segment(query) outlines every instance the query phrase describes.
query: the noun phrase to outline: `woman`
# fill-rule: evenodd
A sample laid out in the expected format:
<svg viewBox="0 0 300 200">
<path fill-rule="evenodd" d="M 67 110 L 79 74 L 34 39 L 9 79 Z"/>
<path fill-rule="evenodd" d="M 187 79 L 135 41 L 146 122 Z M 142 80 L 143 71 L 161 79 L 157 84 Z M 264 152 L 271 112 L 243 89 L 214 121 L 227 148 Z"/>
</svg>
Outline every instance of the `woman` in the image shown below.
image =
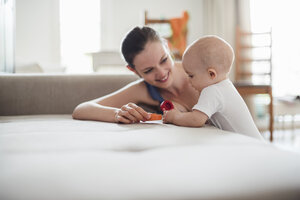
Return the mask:
<svg viewBox="0 0 300 200">
<path fill-rule="evenodd" d="M 123 88 L 113 93 L 94 100 L 82 103 L 75 108 L 72 115 L 74 119 L 95 120 L 100 121 L 122 123 L 137 123 L 141 121 L 145 121 L 150 118 L 150 114 L 136 104 L 146 104 L 152 106 L 158 106 L 165 99 L 172 101 L 175 107 L 182 111 L 191 111 L 193 105 L 197 103 L 199 92 L 192 87 L 184 70 L 181 63 L 174 63 L 170 55 L 166 42 L 160 37 L 156 31 L 149 27 L 136 27 L 129 32 L 123 40 L 121 49 L 124 58 L 128 64 L 127 68 L 137 74 L 141 79 L 131 83 Z"/>
</svg>

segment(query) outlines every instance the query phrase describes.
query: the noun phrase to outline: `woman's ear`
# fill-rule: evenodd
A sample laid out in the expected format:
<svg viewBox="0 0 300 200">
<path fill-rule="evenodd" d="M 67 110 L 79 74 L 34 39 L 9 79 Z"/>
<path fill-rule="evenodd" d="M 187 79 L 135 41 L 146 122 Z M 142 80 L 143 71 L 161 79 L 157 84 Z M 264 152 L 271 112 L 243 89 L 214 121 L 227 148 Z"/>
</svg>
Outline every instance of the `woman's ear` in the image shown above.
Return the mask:
<svg viewBox="0 0 300 200">
<path fill-rule="evenodd" d="M 135 69 L 128 65 L 126 67 L 131 71 L 135 73 L 135 74 L 139 76 L 139 75 Z"/>
<path fill-rule="evenodd" d="M 208 68 L 207 71 L 211 79 L 215 79 L 217 76 L 217 71 L 213 68 Z"/>
<path fill-rule="evenodd" d="M 125 66 L 131 71 L 135 73 L 136 73 L 136 70 L 130 66 L 129 65 Z"/>
</svg>

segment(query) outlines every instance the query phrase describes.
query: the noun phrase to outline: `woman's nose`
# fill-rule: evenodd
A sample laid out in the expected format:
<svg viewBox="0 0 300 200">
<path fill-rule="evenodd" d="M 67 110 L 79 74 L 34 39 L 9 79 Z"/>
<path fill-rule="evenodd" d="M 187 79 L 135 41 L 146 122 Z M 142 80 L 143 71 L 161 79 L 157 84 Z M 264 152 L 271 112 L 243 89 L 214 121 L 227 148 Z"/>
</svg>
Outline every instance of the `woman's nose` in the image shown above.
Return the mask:
<svg viewBox="0 0 300 200">
<path fill-rule="evenodd" d="M 157 75 L 160 79 L 161 78 L 164 76 L 164 69 L 162 67 L 158 67 L 157 70 Z"/>
</svg>

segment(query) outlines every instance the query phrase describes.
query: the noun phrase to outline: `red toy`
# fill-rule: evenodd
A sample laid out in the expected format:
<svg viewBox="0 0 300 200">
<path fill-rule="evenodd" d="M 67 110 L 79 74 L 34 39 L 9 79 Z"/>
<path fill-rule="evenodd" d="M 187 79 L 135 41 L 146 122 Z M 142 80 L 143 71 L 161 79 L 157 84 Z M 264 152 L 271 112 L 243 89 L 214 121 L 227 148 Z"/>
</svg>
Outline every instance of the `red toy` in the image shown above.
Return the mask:
<svg viewBox="0 0 300 200">
<path fill-rule="evenodd" d="M 160 106 L 160 107 L 162 111 L 166 111 L 174 109 L 174 106 L 172 102 L 167 100 L 166 100 L 162 102 Z"/>
<path fill-rule="evenodd" d="M 167 100 L 166 100 L 162 102 L 160 106 L 160 108 L 162 111 L 166 111 L 174 109 L 174 106 L 172 102 Z M 149 121 L 156 120 L 160 120 L 162 119 L 162 115 L 160 114 L 158 114 L 152 113 L 150 119 L 147 120 Z"/>
</svg>

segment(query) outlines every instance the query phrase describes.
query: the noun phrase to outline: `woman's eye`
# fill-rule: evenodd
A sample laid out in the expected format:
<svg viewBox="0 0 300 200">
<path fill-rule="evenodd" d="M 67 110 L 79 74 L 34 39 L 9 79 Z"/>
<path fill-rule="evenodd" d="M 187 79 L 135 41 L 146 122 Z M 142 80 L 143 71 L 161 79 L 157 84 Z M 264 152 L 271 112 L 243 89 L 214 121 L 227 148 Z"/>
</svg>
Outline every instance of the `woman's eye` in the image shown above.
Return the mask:
<svg viewBox="0 0 300 200">
<path fill-rule="evenodd" d="M 195 76 L 191 75 L 187 75 L 190 77 L 188 78 L 193 78 Z"/>
<path fill-rule="evenodd" d="M 167 61 L 168 57 L 164 58 L 161 62 L 161 63 L 165 63 Z"/>
<path fill-rule="evenodd" d="M 147 74 L 150 73 L 153 69 L 154 68 L 151 68 L 147 70 L 143 73 Z"/>
</svg>

